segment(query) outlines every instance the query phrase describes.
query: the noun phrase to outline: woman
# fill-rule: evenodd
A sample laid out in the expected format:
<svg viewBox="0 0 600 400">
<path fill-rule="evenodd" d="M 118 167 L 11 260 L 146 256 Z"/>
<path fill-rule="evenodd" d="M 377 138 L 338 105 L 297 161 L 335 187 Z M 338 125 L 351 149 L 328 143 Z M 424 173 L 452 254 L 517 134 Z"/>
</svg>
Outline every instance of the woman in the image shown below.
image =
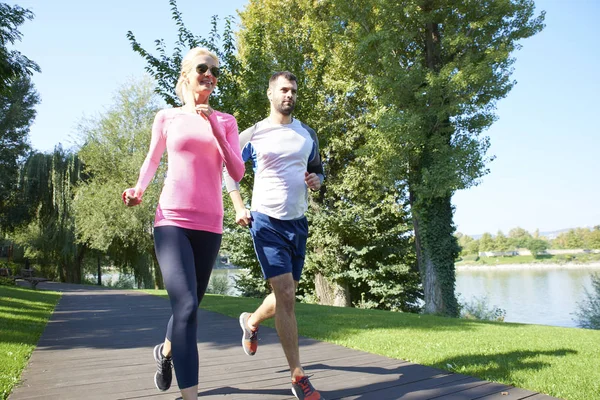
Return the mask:
<svg viewBox="0 0 600 400">
<path fill-rule="evenodd" d="M 155 375 L 155 385 L 160 391 L 168 390 L 171 384 L 173 362 L 179 386 L 184 400 L 197 398 L 199 365 L 196 339 L 197 327 L 197 308 L 204 295 L 221 243 L 223 217 L 222 192 L 222 170 L 224 164 L 229 174 L 238 182 L 244 174 L 244 164 L 240 155 L 237 122 L 232 115 L 213 110 L 209 104 L 209 98 L 217 83 L 219 74 L 219 64 L 216 55 L 203 48 L 194 48 L 187 53 L 182 62 L 181 72 L 176 87 L 176 93 L 184 104 L 181 108 L 164 109 L 158 112 L 154 121 L 149 152 L 141 168 L 139 178 L 135 188 L 126 189 L 123 194 L 125 205 L 134 206 L 140 203 L 145 189 L 153 178 L 165 149 L 168 154 L 168 171 L 156 211 L 154 227 L 155 250 L 172 307 L 172 316 L 168 323 L 165 341 L 154 348 L 154 357 L 159 367 Z"/>
</svg>

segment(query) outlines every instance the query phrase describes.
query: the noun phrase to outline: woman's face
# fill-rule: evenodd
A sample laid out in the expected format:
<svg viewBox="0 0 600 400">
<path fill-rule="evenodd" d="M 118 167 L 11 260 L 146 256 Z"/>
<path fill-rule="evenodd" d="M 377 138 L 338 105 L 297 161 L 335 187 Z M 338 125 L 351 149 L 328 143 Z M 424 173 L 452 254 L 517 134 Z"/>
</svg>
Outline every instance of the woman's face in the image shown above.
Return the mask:
<svg viewBox="0 0 600 400">
<path fill-rule="evenodd" d="M 216 86 L 218 79 L 212 72 L 213 68 L 218 68 L 218 62 L 209 55 L 200 55 L 195 57 L 192 64 L 193 66 L 192 70 L 188 73 L 188 89 L 193 93 L 202 93 L 210 95 Z"/>
</svg>

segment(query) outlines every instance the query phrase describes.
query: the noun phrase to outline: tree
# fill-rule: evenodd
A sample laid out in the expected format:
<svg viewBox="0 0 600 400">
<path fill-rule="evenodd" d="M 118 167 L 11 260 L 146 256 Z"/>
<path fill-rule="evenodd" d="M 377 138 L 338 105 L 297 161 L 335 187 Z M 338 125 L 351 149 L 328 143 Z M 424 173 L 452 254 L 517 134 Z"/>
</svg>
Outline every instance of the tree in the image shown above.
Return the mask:
<svg viewBox="0 0 600 400">
<path fill-rule="evenodd" d="M 81 283 L 82 274 L 82 261 L 87 248 L 84 244 L 79 246 L 75 241 L 75 223 L 72 207 L 74 191 L 81 178 L 81 165 L 77 154 L 63 150 L 59 144 L 52 153 L 34 153 L 29 156 L 21 168 L 16 196 L 20 202 L 20 220 L 16 222 L 16 227 L 9 237 L 25 249 L 25 256 L 41 264 L 43 274 L 50 278 L 58 278 L 63 282 Z"/>
<path fill-rule="evenodd" d="M 7 88 L 20 79 L 28 77 L 34 72 L 40 72 L 39 66 L 34 62 L 16 50 L 11 50 L 7 48 L 8 44 L 13 45 L 22 39 L 22 35 L 18 29 L 26 20 L 32 20 L 34 16 L 32 12 L 17 5 L 11 6 L 5 3 L 0 3 L 0 42 L 0 94 L 2 94 Z"/>
<path fill-rule="evenodd" d="M 380 132 L 371 128 L 375 122 L 367 110 L 373 102 L 371 93 L 362 89 L 365 78 L 356 72 L 355 60 L 346 50 L 354 45 L 342 38 L 332 47 L 329 22 L 333 20 L 328 6 L 308 1 L 275 2 L 271 1 L 252 1 L 240 15 L 241 28 L 238 37 L 240 65 L 244 74 L 241 93 L 248 93 L 242 102 L 252 108 L 258 98 L 263 109 L 253 116 L 255 122 L 268 111 L 265 95 L 269 74 L 278 70 L 289 70 L 295 72 L 299 82 L 299 107 L 294 115 L 317 130 L 325 166 L 326 182 L 320 193 L 311 197 L 309 216 L 311 228 L 305 272 L 308 281 L 314 280 L 314 294 L 321 304 L 355 305 L 391 309 L 413 310 L 420 293 L 416 274 L 404 184 L 384 173 L 387 167 L 386 146 L 379 139 Z"/>
<path fill-rule="evenodd" d="M 530 238 L 527 243 L 525 247 L 529 250 L 534 258 L 538 258 L 539 255 L 543 252 L 548 249 L 549 245 L 550 244 L 546 241 L 542 239 L 536 238 Z"/>
<path fill-rule="evenodd" d="M 22 35 L 18 28 L 27 20 L 31 20 L 34 16 L 32 12 L 17 5 L 11 6 L 5 3 L 0 3 L 0 169 L 0 226 L 4 230 L 10 230 L 10 224 L 14 222 L 15 212 L 11 209 L 10 198 L 16 189 L 19 164 L 29 149 L 28 136 L 30 127 L 36 115 L 34 108 L 39 102 L 39 97 L 29 79 L 33 72 L 40 72 L 39 66 L 15 49 L 9 49 L 8 45 L 13 45 L 22 39 Z"/>
<path fill-rule="evenodd" d="M 0 225 L 6 229 L 15 223 L 16 212 L 11 205 L 11 198 L 13 207 L 19 201 L 14 195 L 18 178 L 19 162 L 26 154 L 29 149 L 28 136 L 30 127 L 36 115 L 35 107 L 39 102 L 39 97 L 28 77 L 23 77 L 13 81 L 6 89 L 0 92 Z"/>
<path fill-rule="evenodd" d="M 526 230 L 522 228 L 518 227 L 510 230 L 508 236 L 511 245 L 516 249 L 523 248 L 527 248 L 528 243 L 532 238 L 531 234 Z"/>
<path fill-rule="evenodd" d="M 510 249 L 510 244 L 508 240 L 501 230 L 500 232 L 500 229 L 497 233 L 496 237 L 494 239 L 494 249 L 497 251 L 504 252 Z"/>
<path fill-rule="evenodd" d="M 487 232 L 482 235 L 482 236 L 479 240 L 479 251 L 483 252 L 492 251 L 494 250 L 494 240 L 491 234 Z"/>
<path fill-rule="evenodd" d="M 345 51 L 353 53 L 358 73 L 364 78 L 365 86 L 371 89 L 377 106 L 369 111 L 379 117 L 376 122 L 396 159 L 387 172 L 408 187 L 418 264 L 424 289 L 426 312 L 458 316 L 458 306 L 454 292 L 454 262 L 458 249 L 454 235 L 452 196 L 455 191 L 475 185 L 487 171 L 489 139 L 480 135 L 495 121 L 494 109 L 496 102 L 507 95 L 514 84 L 510 79 L 513 52 L 519 48 L 518 41 L 542 30 L 544 13 L 535 18 L 533 0 L 489 0 L 482 2 L 455 2 L 439 0 L 372 1 L 366 0 L 349 2 L 338 0 L 322 4 L 322 8 L 332 7 L 330 14 L 319 9 L 322 24 L 326 17 L 335 16 L 330 25 L 329 43 L 352 42 L 354 47 Z"/>
<path fill-rule="evenodd" d="M 145 192 L 142 204 L 133 208 L 126 208 L 121 199 L 121 193 L 125 188 L 134 186 L 150 144 L 152 123 L 160 105 L 158 99 L 153 95 L 154 83 L 148 78 L 132 81 L 122 87 L 115 96 L 114 103 L 106 112 L 94 119 L 83 121 L 79 128 L 82 144 L 79 152 L 87 179 L 78 186 L 74 203 L 77 240 L 95 250 L 109 255 L 111 261 L 125 273 L 133 273 L 138 287 L 153 287 L 162 288 L 162 279 L 154 257 L 152 227 L 155 211 L 165 172 L 165 166 L 161 164 L 153 182 Z M 154 278 L 151 273 L 150 265 L 154 265 Z"/>
</svg>

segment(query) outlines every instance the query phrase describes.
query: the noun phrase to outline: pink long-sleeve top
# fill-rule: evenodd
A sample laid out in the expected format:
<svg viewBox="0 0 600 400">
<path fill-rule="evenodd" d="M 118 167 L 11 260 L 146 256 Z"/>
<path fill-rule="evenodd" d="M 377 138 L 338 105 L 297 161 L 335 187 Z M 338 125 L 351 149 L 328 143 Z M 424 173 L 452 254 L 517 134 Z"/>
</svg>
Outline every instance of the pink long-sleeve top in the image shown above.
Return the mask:
<svg viewBox="0 0 600 400">
<path fill-rule="evenodd" d="M 155 117 L 152 129 L 152 136 L 149 151 L 141 168 L 136 188 L 143 193 L 154 176 L 166 147 L 168 155 L 168 165 L 167 174 L 160 197 L 155 217 L 155 227 L 170 225 L 190 229 L 221 233 L 223 228 L 222 178 L 223 164 L 234 180 L 239 181 L 243 176 L 245 169 L 240 153 L 237 121 L 232 115 L 215 111 L 207 118 L 202 115 L 186 112 L 178 108 L 160 110 Z"/>
</svg>

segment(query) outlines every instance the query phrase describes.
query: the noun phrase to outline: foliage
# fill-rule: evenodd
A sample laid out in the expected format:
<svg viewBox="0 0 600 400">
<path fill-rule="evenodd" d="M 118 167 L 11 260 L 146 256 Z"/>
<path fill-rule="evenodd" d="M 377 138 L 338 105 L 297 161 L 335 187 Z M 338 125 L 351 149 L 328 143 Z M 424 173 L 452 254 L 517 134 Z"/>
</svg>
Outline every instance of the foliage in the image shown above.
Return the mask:
<svg viewBox="0 0 600 400">
<path fill-rule="evenodd" d="M 549 245 L 547 241 L 539 238 L 535 238 L 531 237 L 527 242 L 525 247 L 529 250 L 534 258 L 539 258 L 537 257 L 546 250 L 548 249 Z"/>
<path fill-rule="evenodd" d="M 39 66 L 34 62 L 18 51 L 13 49 L 8 49 L 7 45 L 13 45 L 22 39 L 22 35 L 18 28 L 27 20 L 32 20 L 34 16 L 32 12 L 17 5 L 11 6 L 5 3 L 0 3 L 0 34 L 0 94 L 3 94 L 6 88 L 12 85 L 15 81 L 30 76 L 34 72 L 40 72 Z"/>
<path fill-rule="evenodd" d="M 230 289 L 229 278 L 227 274 L 215 274 L 214 271 L 211 276 L 207 290 L 207 293 L 213 294 L 224 295 L 229 295 Z"/>
<path fill-rule="evenodd" d="M 19 218 L 13 232 L 9 236 L 14 242 L 24 248 L 26 258 L 33 260 L 41 265 L 41 273 L 47 278 L 70 282 L 81 282 L 81 263 L 87 247 L 75 243 L 75 221 L 72 208 L 75 188 L 81 179 L 81 164 L 77 154 L 64 150 L 59 144 L 52 153 L 32 153 L 21 167 L 17 192 L 15 194 L 19 199 Z"/>
<path fill-rule="evenodd" d="M 514 249 L 526 248 L 529 242 L 532 238 L 531 234 L 526 230 L 522 228 L 518 227 L 510 230 L 508 236 L 511 244 Z"/>
<path fill-rule="evenodd" d="M 121 200 L 121 194 L 124 189 L 135 186 L 141 166 L 149 148 L 152 124 L 159 107 L 158 99 L 153 94 L 153 83 L 147 78 L 132 81 L 122 86 L 115 96 L 113 105 L 104 113 L 93 119 L 82 121 L 80 128 L 81 147 L 79 151 L 79 156 L 84 164 L 84 171 L 88 177 L 77 189 L 74 204 L 77 240 L 102 253 L 106 253 L 113 264 L 119 267 L 122 273 L 133 273 L 137 287 L 154 287 L 151 270 L 151 266 L 155 266 L 152 227 L 155 211 L 165 172 L 165 163 L 161 164 L 153 181 L 144 194 L 142 205 L 130 208 L 126 207 Z"/>
<path fill-rule="evenodd" d="M 578 326 L 582 328 L 600 330 L 600 274 L 596 273 L 592 275 L 592 290 L 591 292 L 585 289 L 585 299 L 578 303 L 578 309 L 575 313 Z"/>
<path fill-rule="evenodd" d="M 17 206 L 20 201 L 14 194 L 17 185 L 19 164 L 30 148 L 28 138 L 30 127 L 36 115 L 35 106 L 41 101 L 29 77 L 15 78 L 5 90 L 0 91 L 0 225 L 4 231 L 9 230 L 18 220 Z"/>
<path fill-rule="evenodd" d="M 11 278 L 4 277 L 0 277 L 0 286 L 15 286 L 16 284 L 15 280 Z"/>
<path fill-rule="evenodd" d="M 487 296 L 475 297 L 468 302 L 460 302 L 460 317 L 466 319 L 472 319 L 488 321 L 496 321 L 503 322 L 506 316 L 506 310 L 500 308 L 496 306 L 489 306 Z"/>
<path fill-rule="evenodd" d="M 7 399 L 12 390 L 20 381 L 21 373 L 27 364 L 32 353 L 36 346 L 49 318 L 60 298 L 60 293 L 45 291 L 39 291 L 17 287 L 0 286 L 0 338 L 3 338 L 0 342 L 0 399 Z"/>
<path fill-rule="evenodd" d="M 298 77 L 299 93 L 295 117 L 317 130 L 326 175 L 325 188 L 312 197 L 309 213 L 310 231 L 306 263 L 300 294 L 303 299 L 315 299 L 324 304 L 369 304 L 378 308 L 414 310 L 420 294 L 417 276 L 413 269 L 415 264 L 403 185 L 381 172 L 386 166 L 386 146 L 379 139 L 380 132 L 368 128 L 376 124 L 376 117 L 368 112 L 373 94 L 364 89 L 364 77 L 356 73 L 355 57 L 347 50 L 354 44 L 342 36 L 331 37 L 334 21 L 331 6 L 325 3 L 315 4 L 309 1 L 276 2 L 272 1 L 252 1 L 240 15 L 241 27 L 238 37 L 240 64 L 244 75 L 241 80 L 242 104 L 248 105 L 256 121 L 267 114 L 266 92 L 268 75 L 277 70 L 290 70 Z"/>
</svg>

